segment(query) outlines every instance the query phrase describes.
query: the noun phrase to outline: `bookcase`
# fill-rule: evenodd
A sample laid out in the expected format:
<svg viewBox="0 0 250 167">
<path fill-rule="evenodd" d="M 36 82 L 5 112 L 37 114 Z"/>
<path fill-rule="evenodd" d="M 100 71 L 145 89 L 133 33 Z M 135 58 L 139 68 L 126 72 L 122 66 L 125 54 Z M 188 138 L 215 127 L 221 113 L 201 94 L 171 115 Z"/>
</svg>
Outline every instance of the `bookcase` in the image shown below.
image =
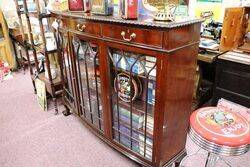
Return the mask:
<svg viewBox="0 0 250 167">
<path fill-rule="evenodd" d="M 198 51 L 200 26 L 202 20 L 189 18 L 170 23 L 151 22 L 142 20 L 126 20 L 113 16 L 97 16 L 86 13 L 50 11 L 59 25 L 57 30 L 56 37 L 58 43 L 59 59 L 63 83 L 63 103 L 67 109 L 66 115 L 73 111 L 92 132 L 112 147 L 128 157 L 144 166 L 167 166 L 172 164 L 185 153 L 185 144 L 193 94 Z"/>
<path fill-rule="evenodd" d="M 45 7 L 47 6 L 47 0 L 15 0 L 16 7 L 19 20 L 20 27 L 22 34 L 22 39 L 25 45 L 25 57 L 27 57 L 28 62 L 30 69 L 31 78 L 34 86 L 34 90 L 36 93 L 35 82 L 36 77 L 41 80 L 45 83 L 47 93 L 51 96 L 54 103 L 55 113 L 56 114 L 58 113 L 57 104 L 56 98 L 62 94 L 62 83 L 59 69 L 57 61 L 57 47 L 56 43 L 53 29 L 50 25 L 50 14 Z M 41 70 L 38 64 L 42 62 L 44 62 L 45 70 Z"/>
</svg>

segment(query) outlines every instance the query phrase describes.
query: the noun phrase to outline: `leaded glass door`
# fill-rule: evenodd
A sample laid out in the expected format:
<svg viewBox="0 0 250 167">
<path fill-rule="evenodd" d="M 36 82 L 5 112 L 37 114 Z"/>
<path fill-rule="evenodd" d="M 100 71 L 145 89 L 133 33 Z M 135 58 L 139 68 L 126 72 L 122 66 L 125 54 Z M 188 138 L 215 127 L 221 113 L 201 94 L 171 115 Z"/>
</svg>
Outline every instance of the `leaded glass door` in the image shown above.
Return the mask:
<svg viewBox="0 0 250 167">
<path fill-rule="evenodd" d="M 97 129 L 102 132 L 103 130 L 103 113 L 101 95 L 101 84 L 100 77 L 99 48 L 97 44 L 93 42 L 81 40 L 74 36 L 72 40 L 73 46 L 73 51 L 75 54 L 76 64 L 77 82 L 80 101 L 79 108 L 80 106 L 80 116 L 90 124 L 94 126 Z"/>
<path fill-rule="evenodd" d="M 113 140 L 138 155 L 152 162 L 154 135 L 154 121 L 155 109 L 157 68 L 158 60 L 155 56 L 139 53 L 125 49 L 109 47 L 108 49 L 108 53 L 110 69 L 110 88 L 112 111 L 112 122 Z"/>
</svg>

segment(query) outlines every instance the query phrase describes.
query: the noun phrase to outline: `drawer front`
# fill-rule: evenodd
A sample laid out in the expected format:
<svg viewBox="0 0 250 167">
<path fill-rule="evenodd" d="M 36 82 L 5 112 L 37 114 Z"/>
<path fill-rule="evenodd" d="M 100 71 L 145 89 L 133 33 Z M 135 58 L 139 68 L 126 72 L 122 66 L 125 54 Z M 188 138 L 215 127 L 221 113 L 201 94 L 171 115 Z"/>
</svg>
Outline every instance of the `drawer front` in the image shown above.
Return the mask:
<svg viewBox="0 0 250 167">
<path fill-rule="evenodd" d="M 223 69 L 220 74 L 220 76 L 218 84 L 219 87 L 236 93 L 244 95 L 250 97 L 250 88 L 249 90 L 250 82 L 250 74 L 245 73 L 237 71 L 232 71 L 227 69 Z"/>
<path fill-rule="evenodd" d="M 243 96 L 239 94 L 226 90 L 222 89 L 218 87 L 216 87 L 215 90 L 212 102 L 213 105 L 216 106 L 218 102 L 219 99 L 223 98 L 236 103 L 244 106 L 249 108 L 250 106 L 250 102 L 249 104 L 250 98 L 250 97 Z"/>
<path fill-rule="evenodd" d="M 80 33 L 92 35 L 97 36 L 101 36 L 101 28 L 100 24 L 91 22 L 84 21 L 78 20 L 73 20 L 73 21 L 70 25 L 70 29 L 75 30 L 73 31 L 78 31 L 78 33 Z"/>
<path fill-rule="evenodd" d="M 250 67 L 247 65 L 245 65 L 228 61 L 220 60 L 219 60 L 217 64 L 216 79 L 217 77 L 217 87 L 239 94 L 250 97 L 250 88 L 249 90 L 250 84 Z"/>
<path fill-rule="evenodd" d="M 138 28 L 133 28 L 122 26 L 110 25 L 104 24 L 103 27 L 103 37 L 105 38 L 109 38 L 122 41 L 125 42 L 137 44 L 146 45 L 153 47 L 160 48 L 162 48 L 162 42 L 163 32 L 155 30 L 144 29 Z"/>
</svg>

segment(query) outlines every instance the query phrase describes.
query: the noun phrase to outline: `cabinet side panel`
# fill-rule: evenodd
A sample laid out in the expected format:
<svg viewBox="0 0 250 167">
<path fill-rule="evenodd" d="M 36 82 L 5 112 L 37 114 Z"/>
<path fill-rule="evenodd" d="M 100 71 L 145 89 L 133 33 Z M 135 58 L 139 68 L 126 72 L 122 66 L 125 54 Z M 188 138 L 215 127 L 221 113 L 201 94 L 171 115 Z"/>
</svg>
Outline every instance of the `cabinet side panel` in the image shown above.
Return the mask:
<svg viewBox="0 0 250 167">
<path fill-rule="evenodd" d="M 164 76 L 166 84 L 165 96 L 164 121 L 163 127 L 162 150 L 162 164 L 163 164 L 170 160 L 181 151 L 185 148 L 186 137 L 188 128 L 189 118 L 191 111 L 192 97 L 194 89 L 195 77 L 195 73 L 197 62 L 198 44 L 193 46 L 187 47 L 177 51 L 165 57 L 168 64 L 166 67 Z"/>
<path fill-rule="evenodd" d="M 180 27 L 182 28 L 174 28 L 169 30 L 164 33 L 164 40 L 163 47 L 166 49 L 174 49 L 179 47 L 183 47 L 183 46 L 192 44 L 199 41 L 200 37 L 197 32 L 201 32 L 200 31 L 201 24 L 199 23 L 200 24 L 196 24 Z"/>
</svg>

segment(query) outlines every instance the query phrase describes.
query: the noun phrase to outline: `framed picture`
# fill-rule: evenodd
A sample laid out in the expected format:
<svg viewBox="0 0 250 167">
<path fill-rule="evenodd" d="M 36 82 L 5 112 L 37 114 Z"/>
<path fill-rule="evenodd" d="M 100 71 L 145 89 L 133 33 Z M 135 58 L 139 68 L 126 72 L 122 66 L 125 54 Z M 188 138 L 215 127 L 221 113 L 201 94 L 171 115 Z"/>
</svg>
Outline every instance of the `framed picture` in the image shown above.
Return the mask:
<svg viewBox="0 0 250 167">
<path fill-rule="evenodd" d="M 35 82 L 35 84 L 37 92 L 37 100 L 39 105 L 43 111 L 47 111 L 47 102 L 46 91 L 46 87 L 44 82 L 39 79 L 36 79 Z"/>
</svg>

